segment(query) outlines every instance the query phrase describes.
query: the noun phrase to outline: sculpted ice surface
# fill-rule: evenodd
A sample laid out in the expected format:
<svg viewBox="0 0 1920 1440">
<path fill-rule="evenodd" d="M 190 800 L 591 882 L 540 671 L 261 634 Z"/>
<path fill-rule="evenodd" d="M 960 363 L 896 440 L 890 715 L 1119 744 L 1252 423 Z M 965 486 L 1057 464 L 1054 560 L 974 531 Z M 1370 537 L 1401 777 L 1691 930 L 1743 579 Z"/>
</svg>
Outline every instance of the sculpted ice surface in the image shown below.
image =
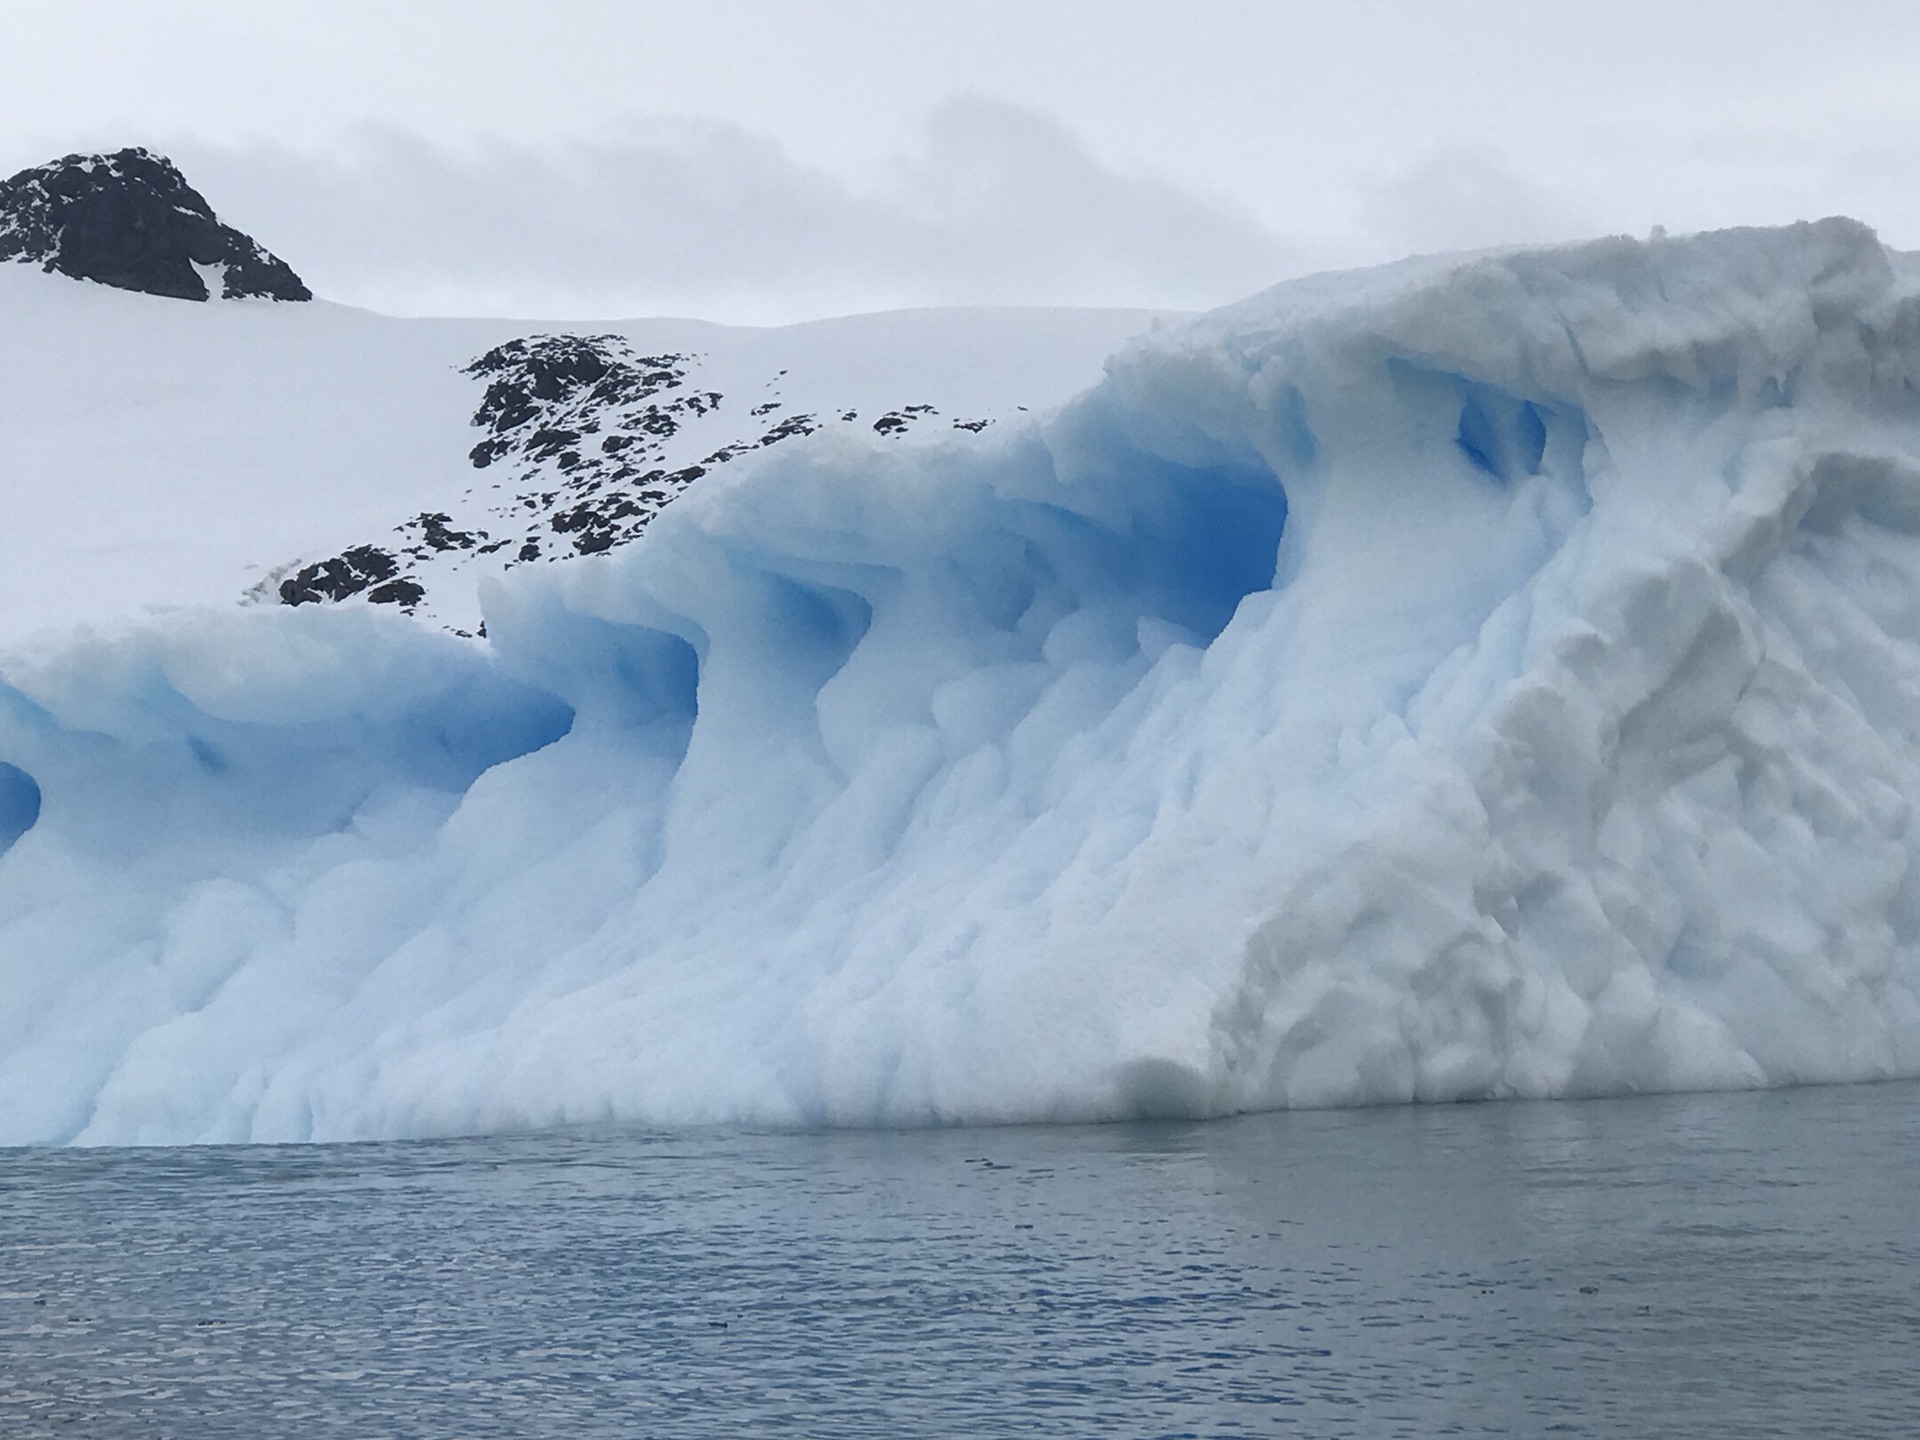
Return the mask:
<svg viewBox="0 0 1920 1440">
<path fill-rule="evenodd" d="M 908 450 L 845 428 L 794 438 L 692 486 L 617 553 L 485 582 L 486 647 L 362 606 L 212 611 L 7 662 L 0 718 L 0 1139 L 106 1142 L 395 1135 L 594 1119 L 865 1123 L 1031 1120 L 1849 1079 L 1920 1073 L 1920 874 L 1911 822 L 1920 776 L 1920 279 L 1860 225 L 1834 220 L 1792 228 L 1430 260 L 1295 283 L 1126 349 L 1099 385 L 1055 414 Z"/>
</svg>

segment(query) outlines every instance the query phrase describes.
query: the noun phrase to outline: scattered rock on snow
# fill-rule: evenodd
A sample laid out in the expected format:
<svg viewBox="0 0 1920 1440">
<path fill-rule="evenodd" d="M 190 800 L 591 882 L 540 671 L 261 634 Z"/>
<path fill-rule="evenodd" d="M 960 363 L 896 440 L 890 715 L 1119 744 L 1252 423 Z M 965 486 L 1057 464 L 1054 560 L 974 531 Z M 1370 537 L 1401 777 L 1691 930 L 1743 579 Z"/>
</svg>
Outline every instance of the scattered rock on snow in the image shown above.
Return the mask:
<svg viewBox="0 0 1920 1440">
<path fill-rule="evenodd" d="M 541 334 L 510 340 L 484 353 L 461 371 L 486 385 L 471 422 L 484 436 L 468 453 L 473 467 L 499 479 L 472 497 L 462 512 L 421 512 L 381 543 L 355 545 L 329 559 L 277 571 L 277 598 L 286 605 L 361 598 L 417 611 L 447 574 L 490 556 L 498 569 L 603 553 L 636 540 L 661 510 L 694 483 L 747 456 L 858 418 L 853 409 L 784 413 L 786 401 L 772 399 L 722 414 L 724 394 L 701 383 L 702 356 L 682 353 L 645 354 L 619 335 Z M 885 412 L 871 427 L 883 436 L 898 435 L 940 412 L 918 402 Z M 991 420 L 954 419 L 954 429 L 977 432 Z M 261 599 L 275 598 L 269 583 L 250 593 Z"/>
</svg>

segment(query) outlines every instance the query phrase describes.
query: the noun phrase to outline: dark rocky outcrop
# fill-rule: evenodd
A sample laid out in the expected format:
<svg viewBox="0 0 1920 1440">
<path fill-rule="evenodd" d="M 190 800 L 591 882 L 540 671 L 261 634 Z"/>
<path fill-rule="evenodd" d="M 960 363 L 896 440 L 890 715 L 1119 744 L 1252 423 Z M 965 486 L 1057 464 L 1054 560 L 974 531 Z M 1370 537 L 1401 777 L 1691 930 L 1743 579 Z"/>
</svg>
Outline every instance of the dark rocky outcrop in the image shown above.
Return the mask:
<svg viewBox="0 0 1920 1440">
<path fill-rule="evenodd" d="M 499 569 L 606 552 L 636 541 L 658 515 L 693 484 L 735 462 L 820 431 L 837 416 L 842 425 L 859 419 L 854 410 L 791 411 L 778 394 L 721 417 L 724 395 L 699 383 L 704 357 L 686 353 L 643 353 L 618 334 L 534 334 L 501 343 L 462 368 L 461 373 L 486 386 L 470 423 L 483 434 L 467 457 L 487 477 L 444 510 L 421 511 L 378 543 L 357 544 L 325 559 L 280 570 L 249 592 L 254 598 L 294 605 L 362 599 L 416 614 L 442 579 L 468 562 L 496 555 Z M 940 414 L 932 405 L 918 402 L 884 413 L 872 426 L 882 436 L 898 436 Z M 954 418 L 954 429 L 978 432 L 991 420 Z"/>
<path fill-rule="evenodd" d="M 886 413 L 873 423 L 872 430 L 883 436 L 894 436 L 905 432 L 915 423 L 924 417 L 937 415 L 938 411 L 929 404 L 914 404 Z"/>
<path fill-rule="evenodd" d="M 679 354 L 642 355 L 617 335 L 535 335 L 494 347 L 462 372 L 487 381 L 487 389 L 471 423 L 489 433 L 468 456 L 476 469 L 511 462 L 520 496 L 515 508 L 547 516 L 544 527 L 578 554 L 599 553 L 634 539 L 667 502 L 726 456 L 710 457 L 702 464 L 671 468 L 660 462 L 665 447 L 687 424 L 715 411 L 723 396 L 686 386 L 696 357 Z M 516 554 L 522 562 L 547 555 L 539 533 L 526 535 Z M 782 423 L 803 434 L 813 418 L 803 415 Z"/>
<path fill-rule="evenodd" d="M 190 300 L 208 300 L 208 287 L 196 266 L 213 267 L 221 273 L 221 298 L 263 297 L 291 301 L 308 301 L 312 295 L 292 269 L 245 234 L 220 222 L 205 199 L 189 185 L 170 160 L 132 147 L 107 155 L 74 155 L 18 173 L 0 184 L 0 259 L 40 263 L 47 270 L 124 289 Z"/>
<path fill-rule="evenodd" d="M 326 560 L 309 564 L 281 583 L 278 592 L 282 603 L 292 605 L 340 600 L 377 588 L 395 578 L 400 565 L 391 552 L 372 545 L 358 545 Z"/>
</svg>

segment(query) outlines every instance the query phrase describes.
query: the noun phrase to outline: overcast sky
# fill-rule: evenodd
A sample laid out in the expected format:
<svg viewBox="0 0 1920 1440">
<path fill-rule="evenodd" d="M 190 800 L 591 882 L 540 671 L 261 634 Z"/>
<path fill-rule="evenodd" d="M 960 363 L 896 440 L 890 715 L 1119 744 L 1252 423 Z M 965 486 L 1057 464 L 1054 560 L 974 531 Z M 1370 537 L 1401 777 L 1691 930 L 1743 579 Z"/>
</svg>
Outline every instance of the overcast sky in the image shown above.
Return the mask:
<svg viewBox="0 0 1920 1440">
<path fill-rule="evenodd" d="M 170 153 L 220 212 L 282 255 L 324 296 L 398 312 L 581 317 L 673 313 L 766 322 L 916 303 L 1061 303 L 1199 306 L 1222 302 L 1292 274 L 1436 249 L 1857 214 L 1898 246 L 1920 247 L 1920 5 L 1872 0 L 1154 0 L 381 0 L 0 0 L 7 82 L 0 89 L 0 175 L 68 151 L 141 144 Z"/>
</svg>

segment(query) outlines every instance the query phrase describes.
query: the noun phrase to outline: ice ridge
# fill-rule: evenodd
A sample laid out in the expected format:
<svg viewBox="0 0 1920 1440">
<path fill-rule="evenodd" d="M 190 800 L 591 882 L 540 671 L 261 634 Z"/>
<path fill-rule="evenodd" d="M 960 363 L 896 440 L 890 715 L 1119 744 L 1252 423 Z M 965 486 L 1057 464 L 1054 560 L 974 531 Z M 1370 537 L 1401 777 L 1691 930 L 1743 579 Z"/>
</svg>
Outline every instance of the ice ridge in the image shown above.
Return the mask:
<svg viewBox="0 0 1920 1440">
<path fill-rule="evenodd" d="M 217 614 L 0 666 L 0 1070 L 0 1140 L 106 1143 L 390 1136 L 590 1121 L 894 1124 L 1213 1115 L 1266 1107 L 1592 1094 L 1920 1075 L 1920 310 L 1913 268 L 1853 221 L 1438 259 L 1290 284 L 1125 350 L 1079 401 L 991 441 L 909 452 L 822 432 L 691 488 L 618 555 L 489 582 L 485 648 L 368 609 L 276 608 Z"/>
</svg>

